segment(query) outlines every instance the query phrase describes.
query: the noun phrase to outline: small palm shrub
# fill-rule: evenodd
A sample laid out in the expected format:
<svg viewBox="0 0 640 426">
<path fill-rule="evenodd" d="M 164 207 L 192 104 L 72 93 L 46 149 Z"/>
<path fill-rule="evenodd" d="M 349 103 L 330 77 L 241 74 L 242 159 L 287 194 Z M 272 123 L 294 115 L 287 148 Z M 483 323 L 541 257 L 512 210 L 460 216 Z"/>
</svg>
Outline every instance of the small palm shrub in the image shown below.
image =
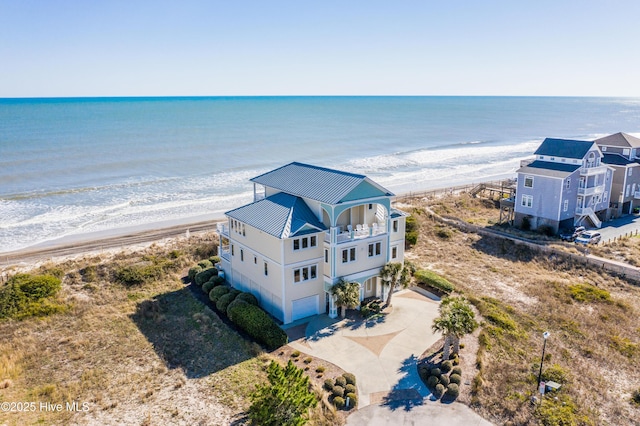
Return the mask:
<svg viewBox="0 0 640 426">
<path fill-rule="evenodd" d="M 427 385 L 432 389 L 436 387 L 436 386 L 439 382 L 439 378 L 436 376 L 432 376 L 434 375 L 430 376 L 429 376 L 427 380 Z"/>
<path fill-rule="evenodd" d="M 346 381 L 347 384 L 355 385 L 356 383 L 356 378 L 354 374 L 350 373 L 344 373 L 342 376 Z"/>
<path fill-rule="evenodd" d="M 451 374 L 450 378 L 449 376 L 450 383 L 460 385 L 461 381 L 461 376 L 457 374 Z"/>
<path fill-rule="evenodd" d="M 452 383 L 450 383 L 447 388 L 446 393 L 445 395 L 450 398 L 454 399 L 458 397 L 459 395 L 459 388 L 458 384 Z"/>
<path fill-rule="evenodd" d="M 332 395 L 335 397 L 343 397 L 344 395 L 344 388 L 341 386 L 337 385 L 333 387 L 332 391 Z"/>
<path fill-rule="evenodd" d="M 450 382 L 449 376 L 442 374 L 440 377 L 440 383 L 441 383 L 446 387 Z"/>
</svg>

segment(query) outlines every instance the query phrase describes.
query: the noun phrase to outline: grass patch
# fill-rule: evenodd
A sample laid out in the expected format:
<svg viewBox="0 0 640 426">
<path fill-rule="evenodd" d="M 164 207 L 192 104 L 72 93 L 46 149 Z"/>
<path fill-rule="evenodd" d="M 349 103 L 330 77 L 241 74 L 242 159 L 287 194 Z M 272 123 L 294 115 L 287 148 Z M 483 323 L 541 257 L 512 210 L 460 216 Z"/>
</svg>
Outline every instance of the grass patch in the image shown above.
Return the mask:
<svg viewBox="0 0 640 426">
<path fill-rule="evenodd" d="M 55 298 L 61 288 L 61 280 L 55 276 L 45 275 L 17 274 L 10 278 L 7 283 L 0 288 L 0 319 L 15 319 L 20 320 L 31 317 L 41 317 L 64 311 L 66 306 Z"/>
<path fill-rule="evenodd" d="M 584 303 L 597 302 L 604 302 L 611 303 L 612 299 L 610 294 L 607 290 L 601 289 L 593 285 L 584 283 L 577 284 L 571 285 L 569 287 L 570 296 L 576 301 Z"/>
</svg>

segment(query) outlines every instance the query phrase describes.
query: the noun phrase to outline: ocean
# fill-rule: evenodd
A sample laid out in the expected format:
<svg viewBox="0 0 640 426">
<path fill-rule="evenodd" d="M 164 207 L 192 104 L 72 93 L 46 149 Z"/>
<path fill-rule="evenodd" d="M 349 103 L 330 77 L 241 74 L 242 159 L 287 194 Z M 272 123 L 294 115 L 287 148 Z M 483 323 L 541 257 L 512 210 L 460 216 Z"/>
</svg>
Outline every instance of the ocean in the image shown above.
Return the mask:
<svg viewBox="0 0 640 426">
<path fill-rule="evenodd" d="M 295 160 L 367 175 L 397 194 L 514 176 L 520 160 L 531 156 L 544 137 L 592 139 L 615 132 L 640 133 L 640 98 L 488 97 L 173 97 L 169 98 L 84 98 L 0 99 L 0 253 L 25 248 L 58 239 L 218 218 L 226 211 L 251 200 L 253 187 L 248 179 Z"/>
</svg>

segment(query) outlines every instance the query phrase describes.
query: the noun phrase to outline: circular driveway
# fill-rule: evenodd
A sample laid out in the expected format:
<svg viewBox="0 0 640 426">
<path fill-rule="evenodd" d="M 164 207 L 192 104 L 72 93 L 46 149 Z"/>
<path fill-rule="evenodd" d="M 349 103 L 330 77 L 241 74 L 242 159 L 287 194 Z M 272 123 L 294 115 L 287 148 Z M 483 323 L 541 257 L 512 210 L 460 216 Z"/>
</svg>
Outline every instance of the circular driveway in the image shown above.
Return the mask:
<svg viewBox="0 0 640 426">
<path fill-rule="evenodd" d="M 491 425 L 461 403 L 444 404 L 430 401 L 431 393 L 418 376 L 417 363 L 421 354 L 442 336 L 431 331 L 431 326 L 434 318 L 438 317 L 439 298 L 416 287 L 395 293 L 392 300 L 392 313 L 375 316 L 365 321 L 356 321 L 348 319 L 331 319 L 326 315 L 316 316 L 306 327 L 306 337 L 288 344 L 295 349 L 330 362 L 355 375 L 357 379 L 358 401 L 358 410 L 348 418 L 348 425 L 419 424 L 410 418 L 432 416 L 444 409 L 443 419 L 464 411 L 471 416 L 473 422 L 461 423 L 447 423 L 454 424 Z M 372 415 L 377 420 L 372 423 Z"/>
</svg>

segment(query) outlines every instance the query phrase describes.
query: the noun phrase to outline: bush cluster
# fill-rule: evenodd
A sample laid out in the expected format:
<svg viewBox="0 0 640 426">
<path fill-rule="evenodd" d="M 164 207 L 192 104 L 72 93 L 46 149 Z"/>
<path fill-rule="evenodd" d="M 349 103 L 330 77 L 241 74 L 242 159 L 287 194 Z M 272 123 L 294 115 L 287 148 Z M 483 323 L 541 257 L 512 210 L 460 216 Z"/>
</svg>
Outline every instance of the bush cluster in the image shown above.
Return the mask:
<svg viewBox="0 0 640 426">
<path fill-rule="evenodd" d="M 457 366 L 453 366 L 451 361 L 447 360 L 440 364 L 440 367 L 429 368 L 426 364 L 419 367 L 420 376 L 432 392 L 433 396 L 437 399 L 443 397 L 454 399 L 459 396 L 459 386 L 461 382 L 461 368 Z M 425 381 L 425 376 L 427 376 Z"/>
<path fill-rule="evenodd" d="M 288 342 L 288 338 L 286 334 L 267 313 L 257 306 L 251 304 L 243 301 L 239 301 L 228 308 L 227 313 L 230 320 L 255 340 L 262 343 L 270 349 L 274 349 L 284 345 Z"/>
<path fill-rule="evenodd" d="M 339 409 L 345 408 L 347 398 L 349 401 L 349 408 L 357 406 L 357 392 L 355 384 L 356 380 L 355 375 L 349 373 L 345 373 L 342 375 L 337 377 L 333 380 L 327 379 L 324 383 L 324 388 L 331 393 L 331 397 L 334 405 Z"/>
<path fill-rule="evenodd" d="M 228 286 L 222 285 L 220 286 L 214 287 L 209 293 L 209 299 L 215 304 L 216 304 L 219 298 L 224 295 L 230 292 L 231 288 Z"/>
<path fill-rule="evenodd" d="M 60 279 L 50 275 L 17 274 L 9 279 L 5 285 L 0 287 L 0 319 L 9 318 L 18 319 L 22 319 L 34 316 L 43 316 L 62 311 L 64 306 L 55 302 L 55 298 L 61 287 L 61 281 Z"/>
<path fill-rule="evenodd" d="M 418 224 L 415 216 L 407 216 L 405 223 L 405 243 L 407 248 L 409 248 L 417 243 L 418 235 Z"/>
<path fill-rule="evenodd" d="M 202 286 L 214 276 L 218 276 L 218 271 L 216 268 L 212 267 L 211 268 L 205 269 L 195 275 L 195 284 L 201 287 Z"/>
<path fill-rule="evenodd" d="M 423 284 L 442 291 L 446 293 L 450 293 L 454 290 L 454 286 L 449 281 L 432 271 L 428 270 L 419 270 L 414 273 L 414 276 L 419 283 Z"/>
</svg>

